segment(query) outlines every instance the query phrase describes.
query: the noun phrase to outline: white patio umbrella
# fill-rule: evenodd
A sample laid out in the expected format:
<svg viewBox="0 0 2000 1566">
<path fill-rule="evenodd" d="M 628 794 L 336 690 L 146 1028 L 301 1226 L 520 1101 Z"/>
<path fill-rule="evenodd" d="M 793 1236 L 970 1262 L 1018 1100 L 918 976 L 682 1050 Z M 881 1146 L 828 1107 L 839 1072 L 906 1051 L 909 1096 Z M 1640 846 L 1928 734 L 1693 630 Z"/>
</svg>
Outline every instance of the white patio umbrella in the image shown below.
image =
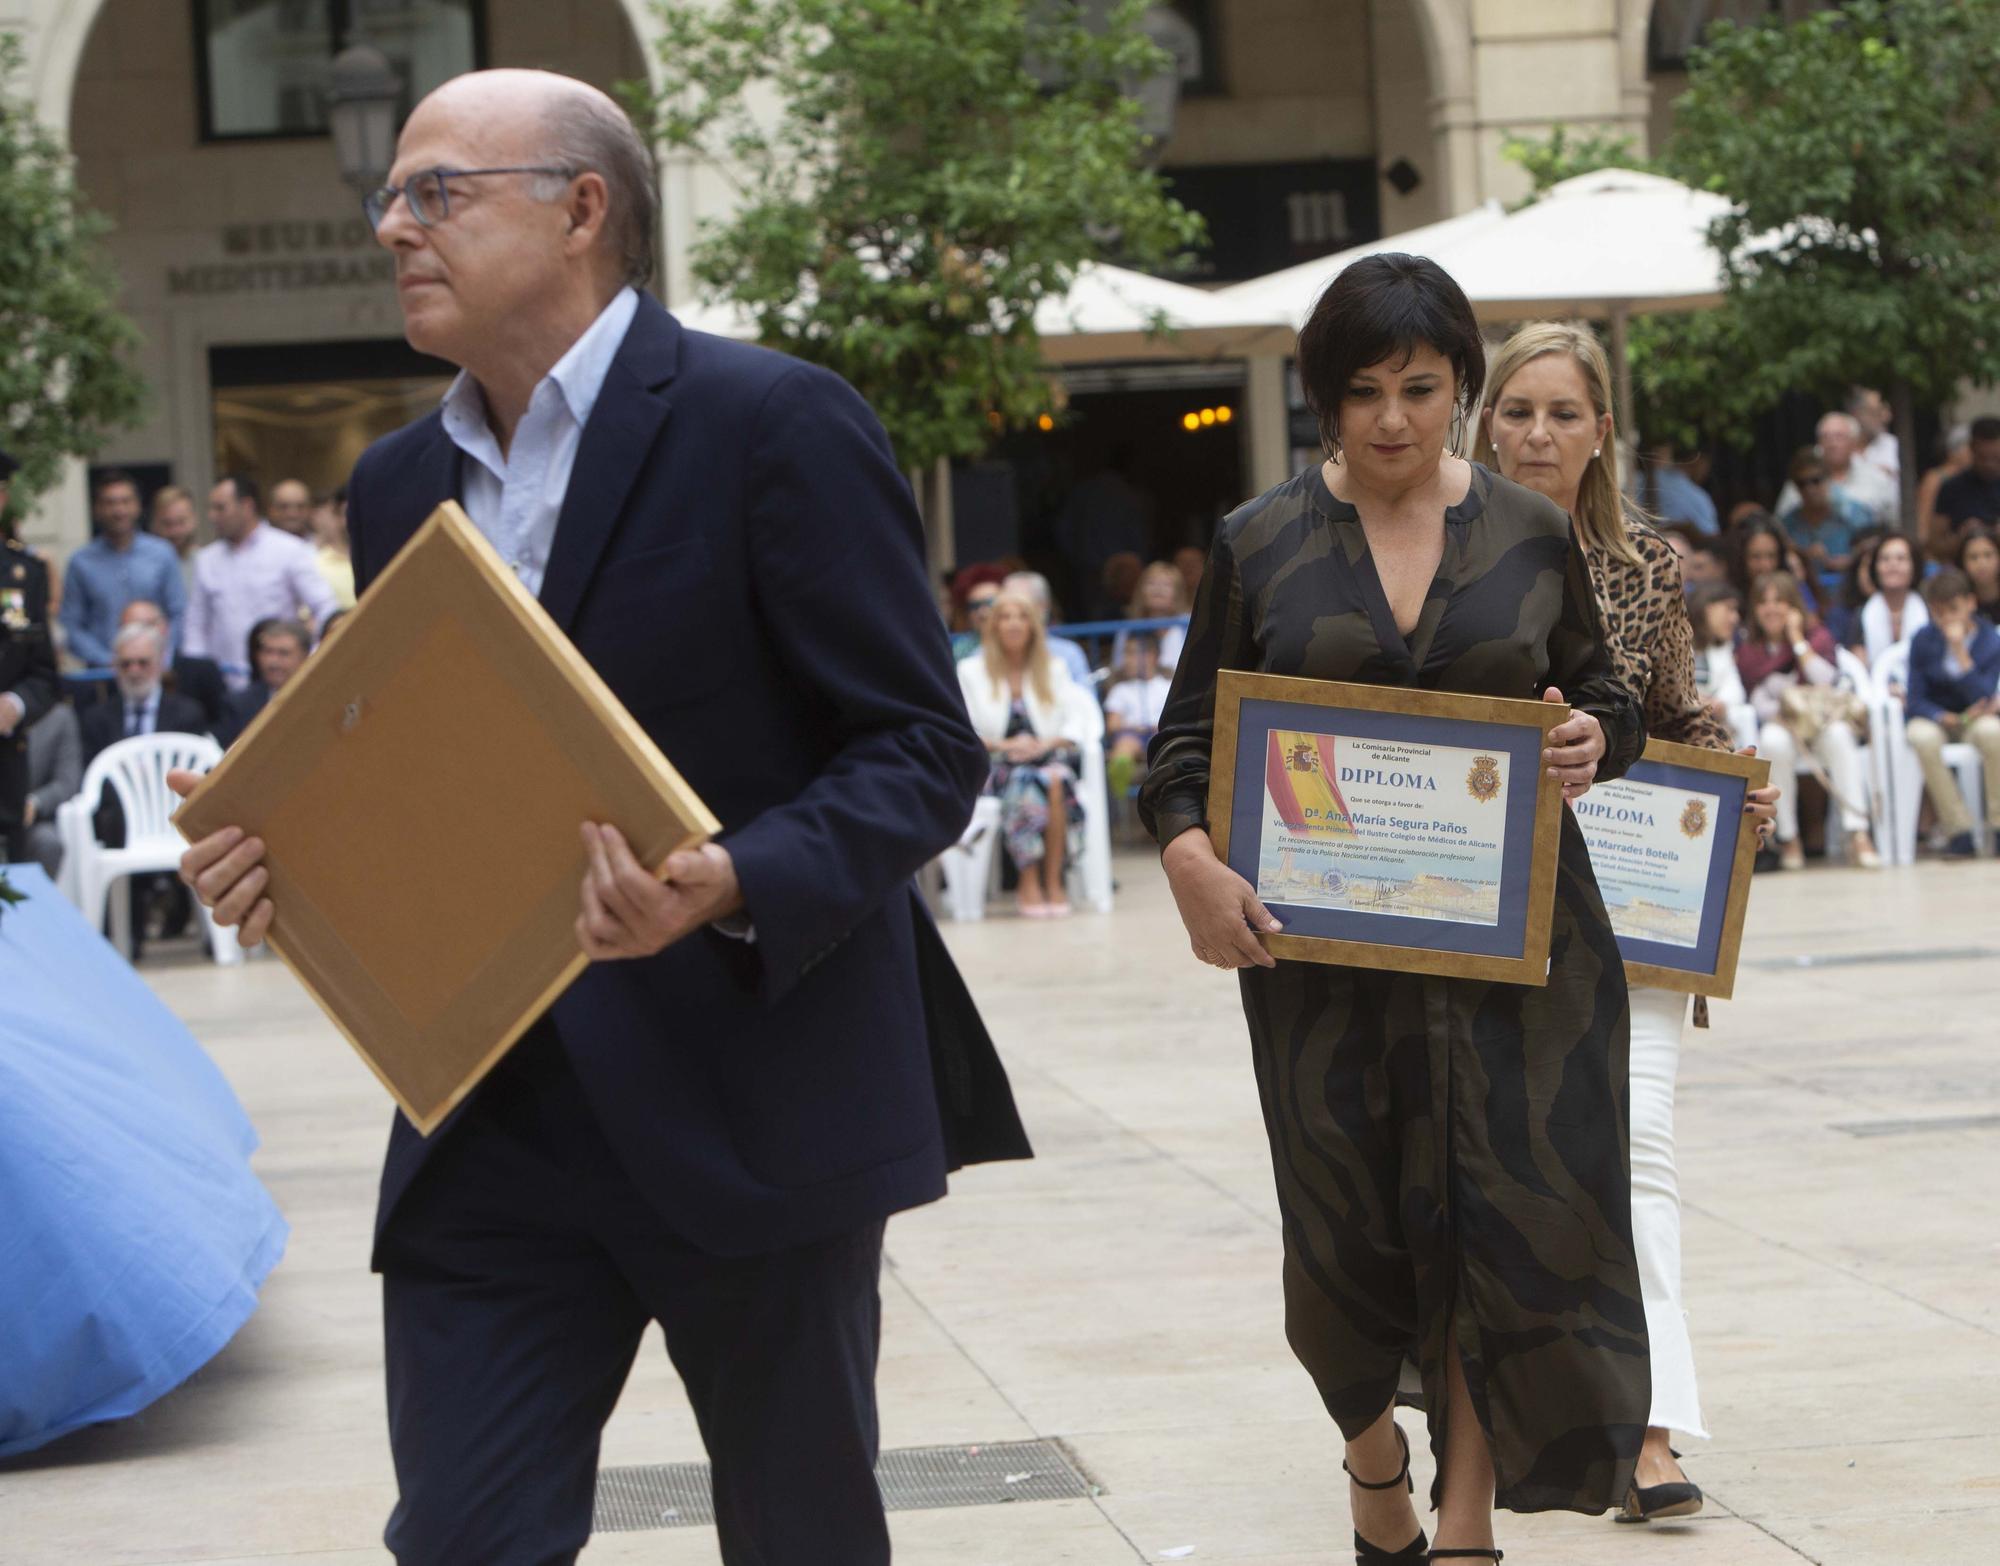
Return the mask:
<svg viewBox="0 0 2000 1566">
<path fill-rule="evenodd" d="M 1707 242 L 1708 227 L 1731 203 L 1658 175 L 1609 168 L 1563 181 L 1530 206 L 1508 214 L 1492 203 L 1473 212 L 1222 291 L 1221 296 L 1249 309 L 1283 310 L 1286 319 L 1301 323 L 1321 287 L 1348 262 L 1374 252 L 1405 251 L 1433 258 L 1462 286 L 1481 321 L 1499 323 L 1537 317 L 1581 317 L 1610 323 L 1620 423 L 1628 438 L 1634 433 L 1625 347 L 1626 323 L 1633 313 L 1695 311 L 1719 305 L 1724 286 L 1720 259 Z"/>
</svg>

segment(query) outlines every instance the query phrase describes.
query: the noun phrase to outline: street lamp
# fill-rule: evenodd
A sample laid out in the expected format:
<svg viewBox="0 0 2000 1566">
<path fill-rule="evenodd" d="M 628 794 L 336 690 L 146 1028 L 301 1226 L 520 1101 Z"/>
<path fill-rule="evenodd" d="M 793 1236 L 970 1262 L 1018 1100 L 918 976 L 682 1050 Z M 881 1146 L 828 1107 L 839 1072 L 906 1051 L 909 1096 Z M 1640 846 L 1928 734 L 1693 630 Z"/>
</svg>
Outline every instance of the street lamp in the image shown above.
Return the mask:
<svg viewBox="0 0 2000 1566">
<path fill-rule="evenodd" d="M 403 88 L 399 75 L 381 51 L 364 43 L 347 48 L 331 62 L 328 92 L 328 115 L 341 177 L 363 197 L 385 184 L 394 159 Z"/>
</svg>

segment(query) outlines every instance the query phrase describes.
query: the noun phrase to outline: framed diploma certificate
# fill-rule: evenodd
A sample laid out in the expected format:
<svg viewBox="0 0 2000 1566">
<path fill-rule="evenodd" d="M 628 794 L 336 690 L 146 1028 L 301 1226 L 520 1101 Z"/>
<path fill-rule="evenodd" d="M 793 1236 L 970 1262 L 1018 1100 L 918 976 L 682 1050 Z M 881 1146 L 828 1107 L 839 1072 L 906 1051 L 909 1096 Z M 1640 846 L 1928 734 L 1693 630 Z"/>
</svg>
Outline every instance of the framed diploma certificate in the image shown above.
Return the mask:
<svg viewBox="0 0 2000 1566">
<path fill-rule="evenodd" d="M 1260 939 L 1278 957 L 1534 985 L 1545 985 L 1562 797 L 1540 760 L 1546 733 L 1570 716 L 1565 705 L 1224 671 L 1217 682 L 1209 809 L 1216 854 L 1252 884 L 1285 931 Z"/>
<path fill-rule="evenodd" d="M 1590 849 L 1594 873 L 1623 955 L 1629 983 L 1727 999 L 1733 986 L 1757 840 L 1743 814 L 1747 793 L 1767 783 L 1768 761 L 1653 740 L 1623 779 L 1597 784 L 1572 806 Z"/>
</svg>

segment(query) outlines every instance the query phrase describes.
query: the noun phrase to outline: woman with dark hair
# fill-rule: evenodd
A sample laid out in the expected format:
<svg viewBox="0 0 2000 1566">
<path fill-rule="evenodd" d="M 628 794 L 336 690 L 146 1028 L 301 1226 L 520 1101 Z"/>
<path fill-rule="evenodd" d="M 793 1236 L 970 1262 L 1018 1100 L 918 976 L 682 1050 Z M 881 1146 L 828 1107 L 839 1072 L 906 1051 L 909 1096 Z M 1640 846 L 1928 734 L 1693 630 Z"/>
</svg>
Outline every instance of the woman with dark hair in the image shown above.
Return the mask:
<svg viewBox="0 0 2000 1566">
<path fill-rule="evenodd" d="M 1604 649 L 1586 561 L 1563 512 L 1546 498 L 1459 457 L 1485 375 L 1480 331 L 1462 291 L 1432 261 L 1388 254 L 1353 263 L 1328 287 L 1298 339 L 1297 366 L 1329 459 L 1235 510 L 1218 528 L 1140 801 L 1197 958 L 1238 971 L 1282 1210 L 1287 1336 L 1345 1437 L 1358 1563 L 1493 1559 L 1492 1509 L 1606 1511 L 1624 1500 L 1650 1406 L 1645 1315 L 1631 1235 L 1625 1116 L 1628 1022 L 1623 967 L 1574 817 L 1564 811 L 1549 978 L 1542 988 L 1272 959 L 1257 938 L 1279 928 L 1250 885 L 1214 855 L 1206 815 L 1217 674 L 1226 669 L 1571 703 L 1572 716 L 1550 733 L 1546 764 L 1569 798 L 1624 770 L 1644 746 L 1643 719 Z M 1431 1550 L 1407 1500 L 1408 1446 L 1391 1418 L 1406 1368 L 1420 1377 L 1436 1468 L 1437 1546 Z"/>
<path fill-rule="evenodd" d="M 1875 590 L 1862 606 L 1860 621 L 1862 651 L 1870 670 L 1875 669 L 1892 648 L 1907 647 L 1916 632 L 1929 623 L 1929 614 L 1919 589 L 1920 571 L 1918 547 L 1912 537 L 1898 532 L 1889 532 L 1876 544 L 1872 568 Z"/>
<path fill-rule="evenodd" d="M 1750 602 L 1757 582 L 1774 571 L 1787 571 L 1803 584 L 1807 568 L 1804 561 L 1782 528 L 1764 511 L 1745 517 L 1735 531 L 1730 579 L 1745 603 Z M 1808 588 L 1806 592 L 1809 610 L 1816 607 Z"/>
<path fill-rule="evenodd" d="M 1838 592 L 1821 615 L 1821 622 L 1839 646 L 1859 650 L 1864 644 L 1860 613 L 1874 593 L 1873 563 L 1876 549 L 1889 532 L 1886 527 L 1872 526 L 1854 535 L 1852 553 Z"/>
<path fill-rule="evenodd" d="M 1990 622 L 2000 622 L 2000 535 L 1984 523 L 1972 522 L 1961 532 L 1954 563 L 1970 582 L 1979 614 Z"/>
</svg>

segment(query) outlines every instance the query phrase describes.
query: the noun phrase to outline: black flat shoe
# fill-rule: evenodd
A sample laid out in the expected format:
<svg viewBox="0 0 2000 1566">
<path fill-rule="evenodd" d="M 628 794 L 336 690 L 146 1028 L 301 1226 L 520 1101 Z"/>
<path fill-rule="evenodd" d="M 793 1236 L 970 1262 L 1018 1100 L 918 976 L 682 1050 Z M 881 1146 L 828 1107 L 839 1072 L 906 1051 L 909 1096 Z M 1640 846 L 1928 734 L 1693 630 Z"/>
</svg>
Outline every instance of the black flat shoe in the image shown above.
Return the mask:
<svg viewBox="0 0 2000 1566">
<path fill-rule="evenodd" d="M 1703 1509 L 1703 1492 L 1693 1482 L 1678 1482 L 1649 1487 L 1629 1486 L 1625 1502 L 1616 1519 L 1619 1523 L 1646 1523 L 1654 1520 L 1680 1518 L 1696 1515 Z"/>
<path fill-rule="evenodd" d="M 1353 1537 L 1357 1566 L 1424 1566 L 1429 1557 L 1427 1536 L 1421 1526 L 1415 1538 L 1399 1550 L 1390 1552 L 1365 1540 L 1357 1529 Z M 1373 1483 L 1359 1479 L 1343 1459 L 1342 1467 L 1354 1485 L 1368 1491 L 1389 1491 L 1401 1485 L 1413 1494 L 1414 1482 L 1410 1475 L 1410 1446 L 1400 1426 L 1392 1426 L 1402 1447 L 1403 1460 L 1400 1472 L 1388 1481 Z"/>
</svg>

